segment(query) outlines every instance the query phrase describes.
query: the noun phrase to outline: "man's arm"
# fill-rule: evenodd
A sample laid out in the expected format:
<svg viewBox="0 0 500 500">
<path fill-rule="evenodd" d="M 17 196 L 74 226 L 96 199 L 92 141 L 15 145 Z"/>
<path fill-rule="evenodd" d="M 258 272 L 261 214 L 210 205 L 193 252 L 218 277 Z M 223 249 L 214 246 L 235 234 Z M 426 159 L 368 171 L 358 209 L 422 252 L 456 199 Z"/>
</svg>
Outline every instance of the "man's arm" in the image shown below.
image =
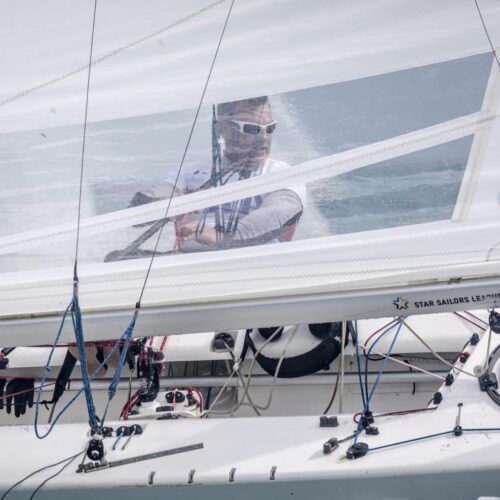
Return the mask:
<svg viewBox="0 0 500 500">
<path fill-rule="evenodd" d="M 279 237 L 283 230 L 289 225 L 297 222 L 301 215 L 303 210 L 303 205 L 299 196 L 295 191 L 288 189 L 282 189 L 271 193 L 265 197 L 261 206 L 249 214 L 239 220 L 237 228 L 234 235 L 231 240 L 227 242 L 228 246 L 240 246 L 255 245 L 265 243 Z"/>
<path fill-rule="evenodd" d="M 287 189 L 282 189 L 267 195 L 260 207 L 239 220 L 236 231 L 233 235 L 225 235 L 223 239 L 223 247 L 230 248 L 262 244 L 277 238 L 285 231 L 298 221 L 302 213 L 303 207 L 301 199 L 295 191 Z M 205 227 L 201 233 L 196 236 L 196 230 L 200 221 L 192 221 L 180 227 L 180 235 L 183 239 L 182 251 L 204 251 L 215 250 L 220 247 L 217 242 L 217 235 L 215 229 L 211 227 Z"/>
</svg>

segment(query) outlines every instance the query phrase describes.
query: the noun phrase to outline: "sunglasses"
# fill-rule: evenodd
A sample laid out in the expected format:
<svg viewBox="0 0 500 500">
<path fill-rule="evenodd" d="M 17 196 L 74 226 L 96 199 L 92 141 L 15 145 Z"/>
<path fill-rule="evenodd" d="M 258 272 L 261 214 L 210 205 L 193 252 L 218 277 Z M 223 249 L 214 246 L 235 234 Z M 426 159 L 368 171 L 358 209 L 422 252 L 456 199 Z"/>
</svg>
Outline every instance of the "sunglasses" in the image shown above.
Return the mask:
<svg viewBox="0 0 500 500">
<path fill-rule="evenodd" d="M 245 134 L 251 135 L 255 135 L 259 134 L 261 130 L 264 130 L 267 134 L 271 134 L 275 131 L 276 127 L 276 121 L 272 121 L 271 123 L 264 125 L 259 124 L 250 122 L 246 122 L 234 120 L 230 120 L 229 124 L 238 129 L 241 132 Z"/>
</svg>

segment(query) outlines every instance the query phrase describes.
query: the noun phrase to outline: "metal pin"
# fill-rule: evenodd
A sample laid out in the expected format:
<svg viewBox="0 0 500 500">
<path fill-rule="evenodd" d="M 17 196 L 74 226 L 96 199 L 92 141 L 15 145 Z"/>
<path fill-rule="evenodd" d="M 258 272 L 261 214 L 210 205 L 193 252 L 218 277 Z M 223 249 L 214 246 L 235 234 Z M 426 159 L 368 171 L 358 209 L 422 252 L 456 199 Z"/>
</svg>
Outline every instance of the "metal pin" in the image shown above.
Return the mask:
<svg viewBox="0 0 500 500">
<path fill-rule="evenodd" d="M 50 424 L 52 421 L 53 416 L 55 409 L 56 403 L 53 403 L 52 407 L 51 408 L 48 420 L 48 424 Z"/>
<path fill-rule="evenodd" d="M 229 475 L 229 482 L 234 482 L 234 478 L 236 470 L 236 468 L 231 468 Z"/>
<path fill-rule="evenodd" d="M 458 437 L 462 435 L 463 434 L 463 430 L 460 424 L 461 413 L 461 409 L 463 405 L 464 404 L 460 403 L 458 405 L 458 414 L 456 420 L 456 424 L 453 430 L 453 432 L 454 436 Z"/>
<path fill-rule="evenodd" d="M 121 448 L 121 450 L 125 450 L 125 449 L 129 443 L 133 436 L 133 434 L 129 435 L 127 439 Z"/>
<path fill-rule="evenodd" d="M 460 426 L 461 410 L 463 405 L 464 404 L 460 403 L 458 405 L 458 414 L 456 420 L 456 426 Z"/>
<path fill-rule="evenodd" d="M 194 480 L 194 475 L 196 471 L 193 469 L 191 470 L 190 471 L 188 477 L 188 484 L 193 484 Z"/>
<path fill-rule="evenodd" d="M 270 471 L 270 475 L 269 479 L 271 480 L 275 480 L 276 473 L 277 469 L 277 466 L 272 466 Z"/>
<path fill-rule="evenodd" d="M 156 471 L 151 471 L 148 478 L 148 483 L 149 485 L 153 485 L 154 479 L 154 477 L 156 473 Z"/>
</svg>

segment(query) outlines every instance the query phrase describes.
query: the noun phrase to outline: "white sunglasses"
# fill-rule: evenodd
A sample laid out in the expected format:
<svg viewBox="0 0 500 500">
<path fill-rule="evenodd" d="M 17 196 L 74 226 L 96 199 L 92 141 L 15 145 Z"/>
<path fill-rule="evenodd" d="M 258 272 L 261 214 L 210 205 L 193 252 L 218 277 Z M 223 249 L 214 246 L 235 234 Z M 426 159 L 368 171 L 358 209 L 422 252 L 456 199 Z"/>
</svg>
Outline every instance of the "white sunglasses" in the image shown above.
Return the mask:
<svg viewBox="0 0 500 500">
<path fill-rule="evenodd" d="M 274 119 L 270 124 L 262 125 L 257 123 L 240 121 L 236 120 L 230 120 L 230 124 L 241 132 L 245 134 L 251 135 L 255 135 L 259 134 L 261 130 L 264 130 L 267 134 L 271 134 L 275 131 L 277 122 Z"/>
</svg>

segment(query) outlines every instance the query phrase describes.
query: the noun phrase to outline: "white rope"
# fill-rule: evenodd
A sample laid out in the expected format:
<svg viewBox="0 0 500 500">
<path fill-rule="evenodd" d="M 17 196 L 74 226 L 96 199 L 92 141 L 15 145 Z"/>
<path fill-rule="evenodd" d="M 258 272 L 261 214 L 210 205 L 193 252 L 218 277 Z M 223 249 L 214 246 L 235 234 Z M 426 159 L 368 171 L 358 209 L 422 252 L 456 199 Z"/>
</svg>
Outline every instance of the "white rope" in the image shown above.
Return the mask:
<svg viewBox="0 0 500 500">
<path fill-rule="evenodd" d="M 450 363 L 442 357 L 429 346 L 416 332 L 403 318 L 402 322 L 406 327 L 436 358 L 452 369 L 470 376 L 477 378 L 477 375 L 468 371 L 458 367 L 454 364 Z"/>
<path fill-rule="evenodd" d="M 381 356 L 401 365 L 407 368 L 411 368 L 422 373 L 429 375 L 442 381 L 444 381 L 445 377 L 436 374 L 432 372 L 426 370 L 417 366 L 404 361 L 398 360 L 398 359 L 379 352 L 371 348 L 371 353 Z"/>
</svg>

